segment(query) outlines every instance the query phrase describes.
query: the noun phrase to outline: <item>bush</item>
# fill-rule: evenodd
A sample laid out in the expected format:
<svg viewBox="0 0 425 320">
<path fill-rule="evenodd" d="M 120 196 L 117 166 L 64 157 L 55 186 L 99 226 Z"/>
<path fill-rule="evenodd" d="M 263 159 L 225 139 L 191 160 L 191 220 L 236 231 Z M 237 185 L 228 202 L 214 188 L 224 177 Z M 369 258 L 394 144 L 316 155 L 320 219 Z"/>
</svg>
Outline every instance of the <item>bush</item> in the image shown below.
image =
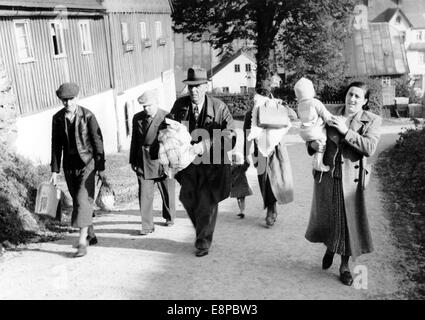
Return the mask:
<svg viewBox="0 0 425 320">
<path fill-rule="evenodd" d="M 223 101 L 228 106 L 231 113 L 234 118 L 240 120 L 244 118 L 245 114 L 249 109 L 253 107 L 253 99 L 254 93 L 242 94 L 222 94 L 216 93 L 211 96 L 218 98 Z"/>
<path fill-rule="evenodd" d="M 380 170 L 391 176 L 392 183 L 391 188 L 399 194 L 400 198 L 406 200 L 406 207 L 414 203 L 425 217 L 425 200 L 423 195 L 425 194 L 425 126 L 417 123 L 415 129 L 408 129 L 401 133 L 394 147 L 388 151 L 388 161 L 383 163 Z"/>
<path fill-rule="evenodd" d="M 4 146 L 0 144 L 0 238 L 0 242 L 7 240 L 13 243 L 17 243 L 24 242 L 29 235 L 23 228 L 19 216 L 19 211 L 23 209 L 34 212 L 36 194 L 38 185 L 50 175 L 49 168 L 46 166 L 35 167 L 28 161 L 12 153 L 8 152 Z"/>
</svg>

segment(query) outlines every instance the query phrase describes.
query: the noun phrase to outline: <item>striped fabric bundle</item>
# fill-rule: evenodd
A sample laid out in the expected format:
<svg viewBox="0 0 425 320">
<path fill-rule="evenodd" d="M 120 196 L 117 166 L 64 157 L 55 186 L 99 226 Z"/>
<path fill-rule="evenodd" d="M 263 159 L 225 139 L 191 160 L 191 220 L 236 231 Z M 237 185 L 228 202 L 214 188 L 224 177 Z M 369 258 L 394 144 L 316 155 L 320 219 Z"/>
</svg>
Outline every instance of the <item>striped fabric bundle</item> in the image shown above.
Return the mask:
<svg viewBox="0 0 425 320">
<path fill-rule="evenodd" d="M 191 136 L 186 127 L 182 124 L 173 120 L 166 118 L 165 120 L 167 127 L 159 131 L 158 135 L 159 145 L 159 161 L 163 166 L 166 173 L 169 177 L 173 177 L 178 172 L 185 168 L 194 160 L 196 155 L 191 144 Z"/>
</svg>

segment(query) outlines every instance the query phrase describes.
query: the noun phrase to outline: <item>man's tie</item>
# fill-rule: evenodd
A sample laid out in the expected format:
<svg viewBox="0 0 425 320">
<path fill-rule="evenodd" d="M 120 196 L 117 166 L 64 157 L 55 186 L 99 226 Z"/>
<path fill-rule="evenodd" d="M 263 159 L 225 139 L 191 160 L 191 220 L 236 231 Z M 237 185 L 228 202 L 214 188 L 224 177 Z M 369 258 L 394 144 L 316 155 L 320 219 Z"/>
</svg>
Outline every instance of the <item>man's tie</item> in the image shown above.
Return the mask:
<svg viewBox="0 0 425 320">
<path fill-rule="evenodd" d="M 199 110 L 197 105 L 196 104 L 193 108 L 194 116 L 196 124 L 197 123 L 199 116 Z"/>
</svg>

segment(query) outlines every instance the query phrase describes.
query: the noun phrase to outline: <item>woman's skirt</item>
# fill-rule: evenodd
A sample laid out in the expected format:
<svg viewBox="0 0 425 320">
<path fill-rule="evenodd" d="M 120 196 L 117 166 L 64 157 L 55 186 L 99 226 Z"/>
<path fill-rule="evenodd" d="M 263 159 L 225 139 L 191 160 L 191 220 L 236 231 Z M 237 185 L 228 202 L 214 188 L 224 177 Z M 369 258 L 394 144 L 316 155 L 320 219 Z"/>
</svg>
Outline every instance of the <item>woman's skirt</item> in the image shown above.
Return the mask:
<svg viewBox="0 0 425 320">
<path fill-rule="evenodd" d="M 347 223 L 344 200 L 344 195 L 343 191 L 342 180 L 338 178 L 333 178 L 332 197 L 332 219 L 331 223 L 333 224 L 330 230 L 332 231 L 328 240 L 325 244 L 329 250 L 337 254 L 342 255 L 351 256 L 351 252 L 349 243 L 349 239 Z"/>
</svg>

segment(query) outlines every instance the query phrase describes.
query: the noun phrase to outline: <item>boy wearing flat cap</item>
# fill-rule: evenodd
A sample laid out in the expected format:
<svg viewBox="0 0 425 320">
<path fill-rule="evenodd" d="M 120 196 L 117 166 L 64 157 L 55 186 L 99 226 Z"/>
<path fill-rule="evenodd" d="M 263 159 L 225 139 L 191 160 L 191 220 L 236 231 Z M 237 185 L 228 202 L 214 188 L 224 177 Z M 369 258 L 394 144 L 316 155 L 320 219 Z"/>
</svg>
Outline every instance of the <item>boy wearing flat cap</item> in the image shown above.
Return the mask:
<svg viewBox="0 0 425 320">
<path fill-rule="evenodd" d="M 73 200 L 73 208 L 71 221 L 72 226 L 81 229 L 75 257 L 81 257 L 87 254 L 87 244 L 97 244 L 97 239 L 94 233 L 92 221 L 95 186 L 95 173 L 97 172 L 103 182 L 106 178 L 104 174 L 105 164 L 103 141 L 102 134 L 96 118 L 92 112 L 85 108 L 77 105 L 76 100 L 79 90 L 78 84 L 72 83 L 63 83 L 56 92 L 64 107 L 53 116 L 52 127 L 51 168 L 52 172 L 51 183 L 57 184 L 57 175 L 60 171 L 61 159 L 63 154 L 63 168 L 67 186 Z"/>
</svg>

